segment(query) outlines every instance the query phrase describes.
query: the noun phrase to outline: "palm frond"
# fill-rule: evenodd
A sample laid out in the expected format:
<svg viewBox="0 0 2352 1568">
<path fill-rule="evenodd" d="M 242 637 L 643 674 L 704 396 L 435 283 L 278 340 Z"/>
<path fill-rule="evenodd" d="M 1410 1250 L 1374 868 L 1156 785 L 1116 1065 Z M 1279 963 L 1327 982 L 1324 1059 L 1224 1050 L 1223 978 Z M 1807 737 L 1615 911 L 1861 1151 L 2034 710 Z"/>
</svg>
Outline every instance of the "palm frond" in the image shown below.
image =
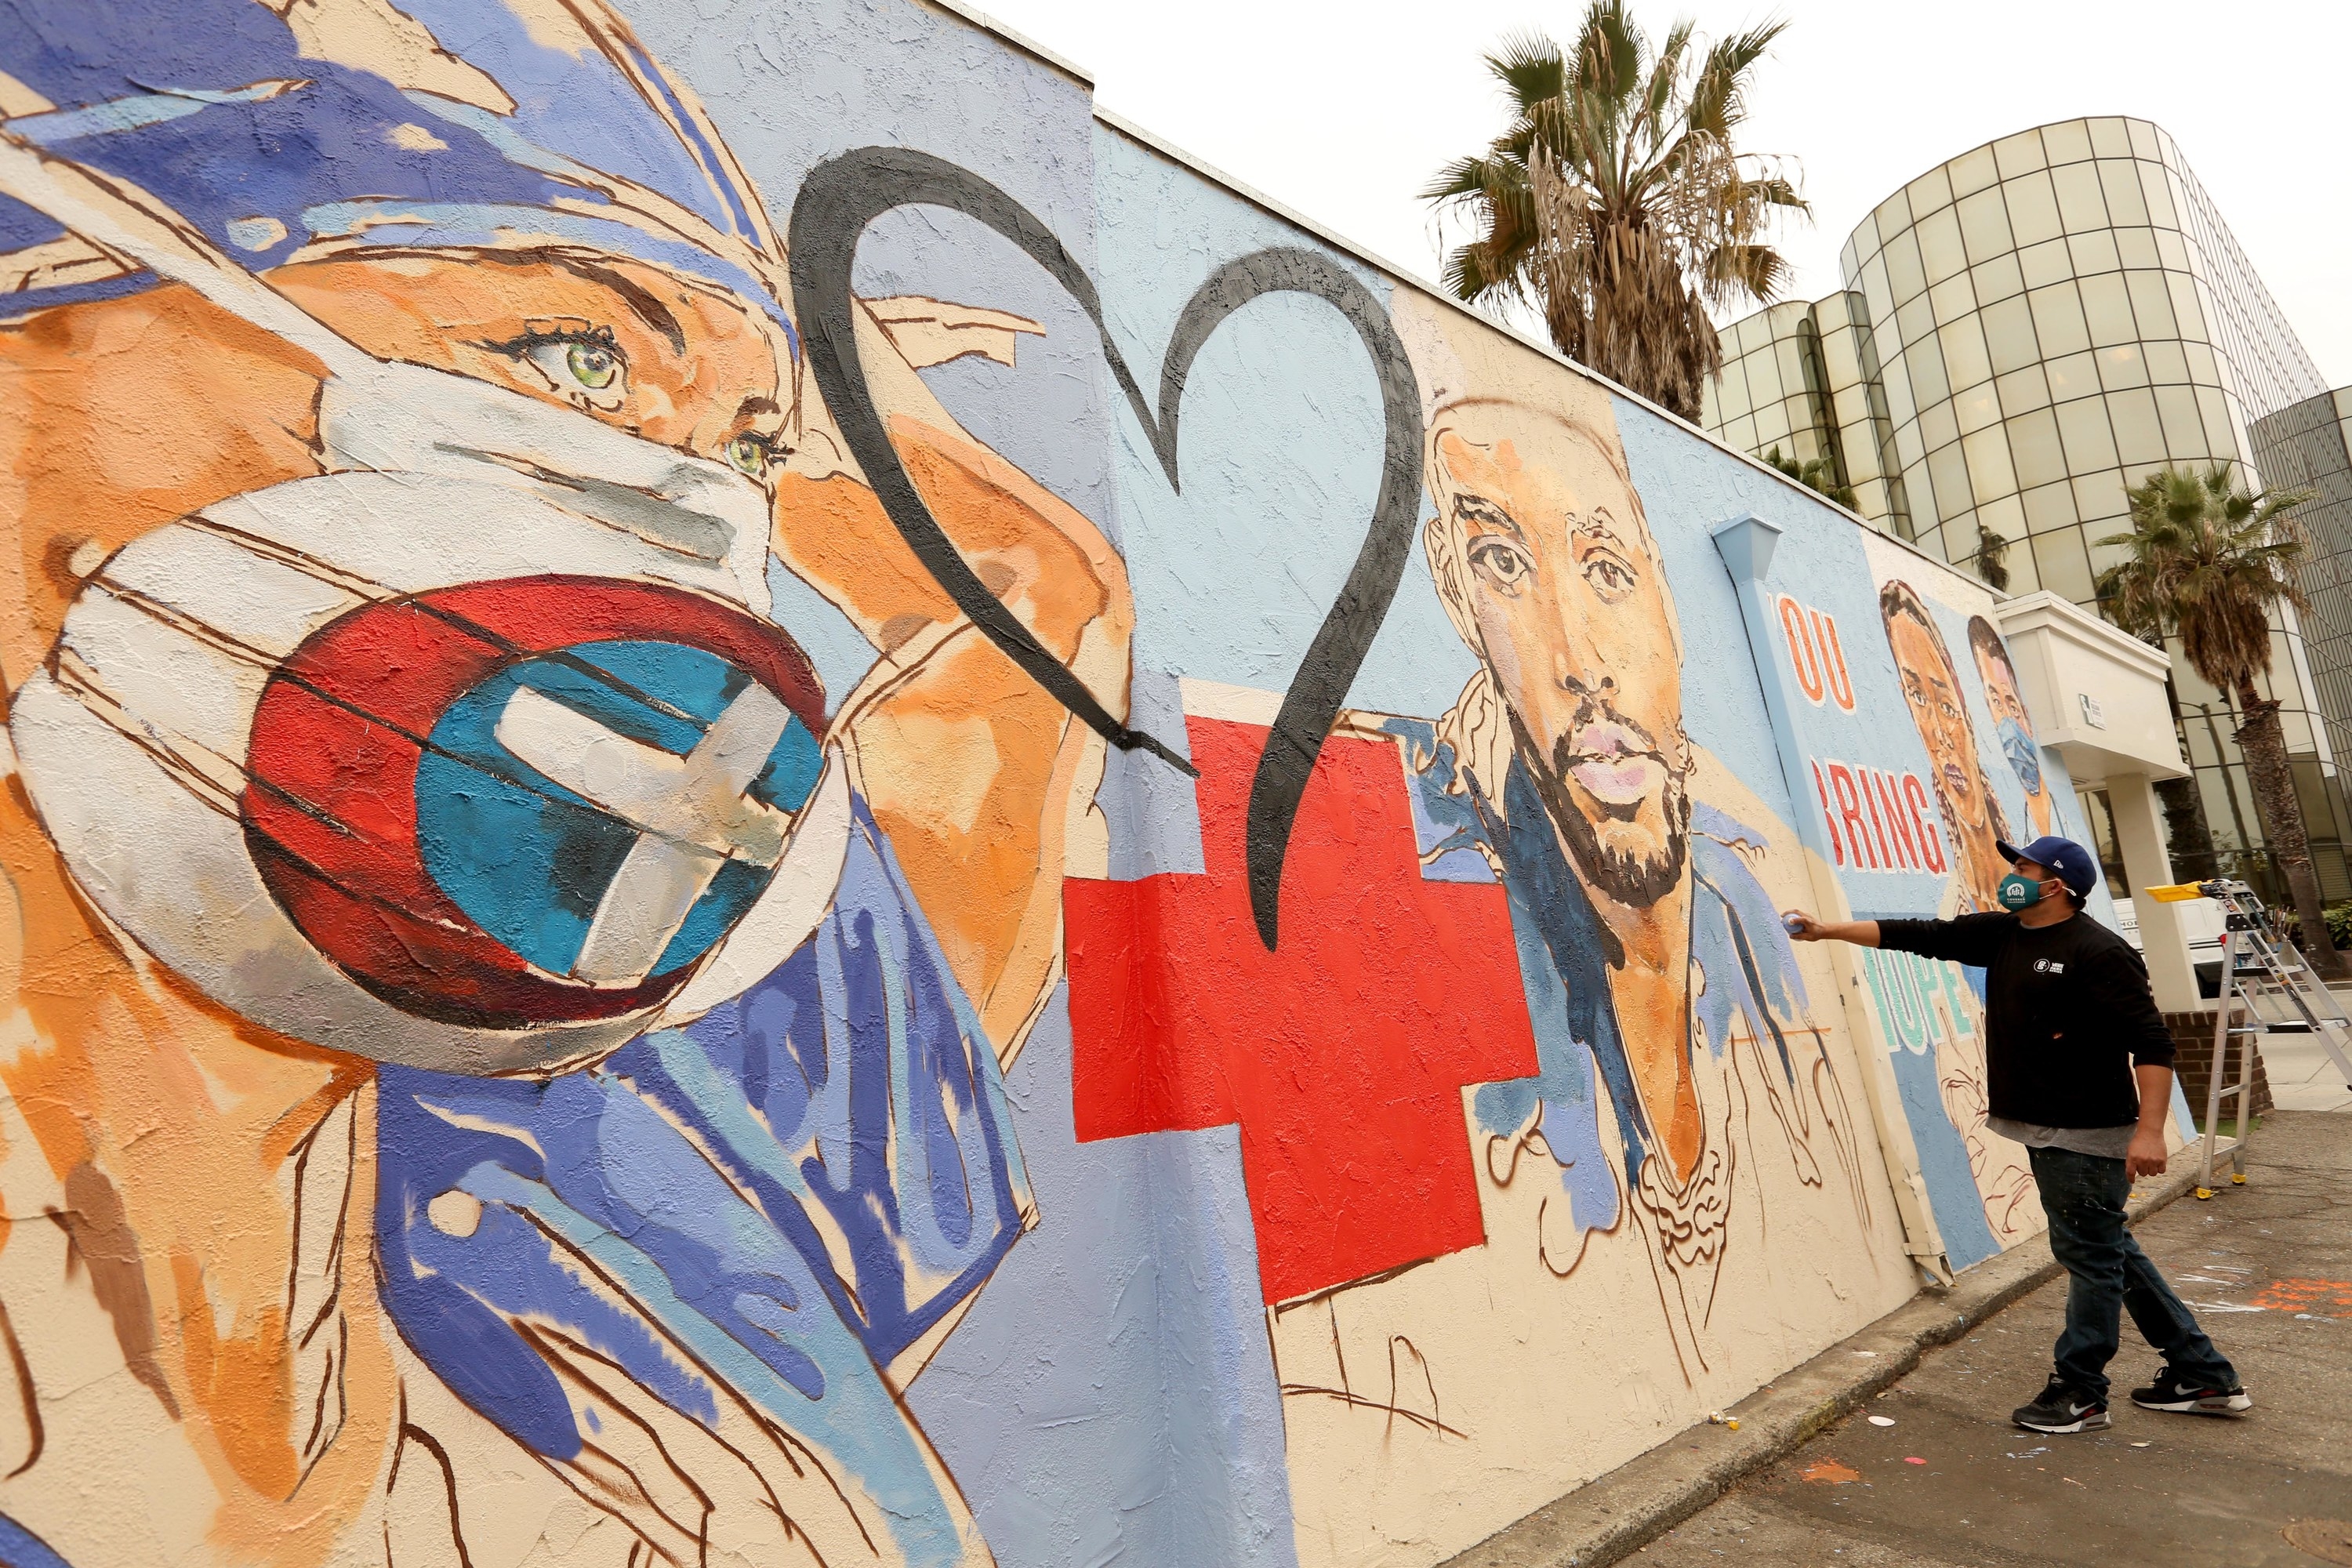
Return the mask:
<svg viewBox="0 0 2352 1568">
<path fill-rule="evenodd" d="M 1488 166 L 1490 159 L 1469 155 L 1442 167 L 1417 194 L 1420 199 L 1431 202 L 1444 202 L 1461 197 L 1480 195 L 1486 191 L 1494 176 Z"/>
<path fill-rule="evenodd" d="M 1624 0 L 1591 0 L 1569 47 L 1531 33 L 1505 37 L 1486 63 L 1511 98 L 1512 119 L 1484 152 L 1444 166 L 1422 195 L 1471 227 L 1470 242 L 1446 252 L 1444 285 L 1462 300 L 1512 298 L 1536 304 L 1558 348 L 1688 419 L 1697 418 L 1706 381 L 1723 362 L 1710 312 L 1741 300 L 1769 300 L 1791 280 L 1787 259 L 1766 241 L 1780 215 L 1810 212 L 1794 184 L 1773 161 L 1741 156 L 1729 134 L 1744 114 L 1744 86 L 1784 24 L 1775 21 L 1703 48 L 1692 23 L 1678 19 L 1653 47 Z"/>
<path fill-rule="evenodd" d="M 2271 620 L 2283 604 L 2301 607 L 2306 601 L 2295 570 L 2306 545 L 2288 510 L 2309 497 L 2307 492 L 2247 493 L 2227 464 L 2217 464 L 2200 473 L 2168 467 L 2126 492 L 2132 528 L 2099 542 L 2126 549 L 2129 554 L 2099 576 L 2097 593 L 2118 625 L 2140 637 L 2179 635 L 2184 657 L 2206 681 L 2225 691 L 2247 690 L 2272 665 Z"/>
<path fill-rule="evenodd" d="M 1783 256 L 1771 247 L 1757 244 L 1721 246 L 1707 260 L 1706 274 L 1711 280 L 1735 285 L 1751 298 L 1767 300 L 1778 294 L 1793 279 L 1793 268 Z"/>
<path fill-rule="evenodd" d="M 1675 89 L 1694 36 L 1695 24 L 1687 17 L 1677 20 L 1658 47 L 1649 69 L 1641 110 L 1652 120 L 1663 121 L 1671 113 L 1674 104 Z"/>
<path fill-rule="evenodd" d="M 1788 24 L 1778 19 L 1713 45 L 1694 81 L 1691 89 L 1689 121 L 1694 129 L 1726 136 L 1746 117 L 1743 95 L 1749 70 L 1768 54 L 1770 46 Z"/>
<path fill-rule="evenodd" d="M 1810 205 L 1790 181 L 1775 175 L 1750 179 L 1746 183 L 1749 197 L 1761 205 L 1808 213 L 1811 210 Z"/>
<path fill-rule="evenodd" d="M 1585 17 L 1575 56 L 1573 89 L 1622 101 L 1637 91 L 1648 53 L 1646 41 L 1622 0 L 1594 0 Z"/>
<path fill-rule="evenodd" d="M 1507 35 L 1496 51 L 1485 57 L 1489 72 L 1503 85 L 1522 114 L 1531 106 L 1559 97 L 1568 86 L 1568 66 L 1557 43 L 1540 34 L 1532 32 Z"/>
</svg>

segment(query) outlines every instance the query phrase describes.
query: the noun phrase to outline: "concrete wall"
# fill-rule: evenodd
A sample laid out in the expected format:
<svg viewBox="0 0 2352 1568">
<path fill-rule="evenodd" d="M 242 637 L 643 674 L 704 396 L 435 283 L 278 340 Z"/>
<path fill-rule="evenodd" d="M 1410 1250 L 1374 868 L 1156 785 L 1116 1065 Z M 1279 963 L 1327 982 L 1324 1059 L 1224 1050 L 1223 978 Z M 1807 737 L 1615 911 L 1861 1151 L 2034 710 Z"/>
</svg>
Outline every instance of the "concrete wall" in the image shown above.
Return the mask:
<svg viewBox="0 0 2352 1568">
<path fill-rule="evenodd" d="M 0 7 L 0 586 L 12 775 L 1 802 L 0 1320 L 0 1562 L 65 1563 L 1433 1563 L 1720 1407 L 2038 1223 L 2021 1151 L 1984 1130 L 1979 975 L 1790 944 L 1780 910 L 1922 914 L 1986 904 L 1998 833 L 2079 831 L 2061 763 L 2033 738 L 1982 588 L 1093 111 L 1086 81 L 1021 44 L 913 0 L 546 5 L 535 0 L 20 0 Z"/>
</svg>

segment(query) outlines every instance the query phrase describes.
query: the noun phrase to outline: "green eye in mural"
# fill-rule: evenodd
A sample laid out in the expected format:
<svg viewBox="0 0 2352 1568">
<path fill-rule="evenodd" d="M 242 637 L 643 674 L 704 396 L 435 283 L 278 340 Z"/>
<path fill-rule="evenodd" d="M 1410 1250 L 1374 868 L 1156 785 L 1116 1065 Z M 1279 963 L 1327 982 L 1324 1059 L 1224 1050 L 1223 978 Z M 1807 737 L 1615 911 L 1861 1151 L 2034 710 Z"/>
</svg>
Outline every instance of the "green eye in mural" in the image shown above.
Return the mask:
<svg viewBox="0 0 2352 1568">
<path fill-rule="evenodd" d="M 765 479 L 770 468 L 786 455 L 772 438 L 754 432 L 746 431 L 738 434 L 730 439 L 724 450 L 726 460 L 739 471 L 754 479 Z"/>
<path fill-rule="evenodd" d="M 623 368 L 614 351 L 602 345 L 590 343 L 574 343 L 568 346 L 565 357 L 566 369 L 580 384 L 591 390 L 604 390 L 619 379 Z"/>
<path fill-rule="evenodd" d="M 596 412 L 613 413 L 622 406 L 628 394 L 627 358 L 604 328 L 550 330 L 535 327 L 516 339 L 488 346 L 530 367 L 559 395 L 579 406 Z"/>
</svg>

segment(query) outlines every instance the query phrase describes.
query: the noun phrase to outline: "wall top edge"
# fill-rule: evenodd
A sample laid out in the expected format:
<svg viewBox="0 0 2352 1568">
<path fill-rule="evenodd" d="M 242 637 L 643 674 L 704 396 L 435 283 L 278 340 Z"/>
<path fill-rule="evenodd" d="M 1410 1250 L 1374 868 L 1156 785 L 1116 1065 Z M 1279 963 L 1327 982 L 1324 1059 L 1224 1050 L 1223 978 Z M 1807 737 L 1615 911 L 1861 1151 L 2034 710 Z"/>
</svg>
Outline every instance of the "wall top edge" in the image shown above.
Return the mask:
<svg viewBox="0 0 2352 1568">
<path fill-rule="evenodd" d="M 1091 93 L 1096 84 L 1093 72 L 994 18 L 985 12 L 961 0 L 922 0 L 926 4 L 997 38 L 1076 80 Z"/>
<path fill-rule="evenodd" d="M 1766 463 L 1587 366 L 1564 356 L 1555 346 L 1469 307 L 1417 273 L 1376 254 L 1316 219 L 1260 191 L 1097 100 L 1093 106 L 1094 120 L 1107 129 L 1181 166 L 1396 282 L 1414 289 L 1451 310 L 1507 338 L 1587 381 L 1636 405 L 1860 530 L 1907 552 L 1932 569 L 1979 589 L 1985 584 L 1946 561 L 1886 531 Z M 1998 602 L 2003 595 L 1989 588 Z M 1805 303 L 1793 300 L 1773 303 Z"/>
</svg>

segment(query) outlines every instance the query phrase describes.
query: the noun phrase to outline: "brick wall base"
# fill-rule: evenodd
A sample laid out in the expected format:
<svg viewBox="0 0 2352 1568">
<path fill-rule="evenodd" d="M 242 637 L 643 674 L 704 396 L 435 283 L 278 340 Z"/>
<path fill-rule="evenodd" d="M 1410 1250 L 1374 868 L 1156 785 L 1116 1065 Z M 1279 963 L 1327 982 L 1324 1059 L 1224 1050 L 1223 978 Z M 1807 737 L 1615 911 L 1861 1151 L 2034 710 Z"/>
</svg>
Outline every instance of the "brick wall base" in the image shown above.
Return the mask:
<svg viewBox="0 0 2352 1568">
<path fill-rule="evenodd" d="M 2176 1069 L 2192 1113 L 2202 1130 L 2212 1065 L 2212 1045 L 2215 1012 L 2210 1011 L 2164 1014 L 2177 1047 Z M 2257 1117 L 2274 1109 L 2268 1079 L 2259 1048 L 2263 1037 L 2252 1037 L 2257 1046 L 2252 1087 L 2253 1112 Z M 2235 1121 L 2234 1101 L 2224 1101 L 2221 1114 L 2224 1121 Z M 2232 1071 L 2244 1037 L 2233 1037 L 2231 1044 Z M 2234 1022 L 2242 1023 L 2245 1017 L 2243 1008 L 2233 1007 Z"/>
</svg>

